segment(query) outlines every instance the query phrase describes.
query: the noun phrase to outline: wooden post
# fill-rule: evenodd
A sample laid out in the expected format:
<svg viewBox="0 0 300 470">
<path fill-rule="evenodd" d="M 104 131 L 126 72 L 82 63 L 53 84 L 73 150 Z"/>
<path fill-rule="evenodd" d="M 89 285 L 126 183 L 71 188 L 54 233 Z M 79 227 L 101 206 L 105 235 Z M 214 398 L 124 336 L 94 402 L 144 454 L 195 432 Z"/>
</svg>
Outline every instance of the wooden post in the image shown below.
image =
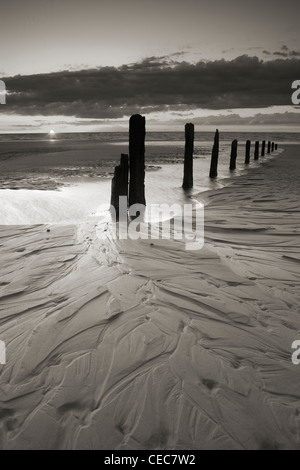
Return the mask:
<svg viewBox="0 0 300 470">
<path fill-rule="evenodd" d="M 265 152 L 266 142 L 265 139 L 262 143 L 261 156 L 263 157 L 265 156 Z"/>
<path fill-rule="evenodd" d="M 274 142 L 272 142 L 271 149 L 272 152 L 274 152 L 275 146 Z"/>
<path fill-rule="evenodd" d="M 236 140 L 235 139 L 232 143 L 231 151 L 230 166 L 230 170 L 235 170 L 236 168 L 237 151 L 238 145 L 238 141 Z"/>
<path fill-rule="evenodd" d="M 117 219 L 119 216 L 119 196 L 125 196 L 128 200 L 128 172 L 129 168 L 128 161 L 128 155 L 121 154 L 121 160 L 120 165 L 115 167 L 114 176 L 112 180 L 111 193 L 111 205 L 115 208 Z"/>
<path fill-rule="evenodd" d="M 183 183 L 182 187 L 185 189 L 189 189 L 193 187 L 193 163 L 194 141 L 194 124 L 188 122 L 185 126 L 185 144 L 184 167 L 184 174 Z"/>
<path fill-rule="evenodd" d="M 275 144 L 275 150 L 278 150 L 278 144 Z"/>
<path fill-rule="evenodd" d="M 249 140 L 247 140 L 246 145 L 245 160 L 245 164 L 249 164 L 250 162 L 250 157 L 251 145 L 251 141 Z"/>
<path fill-rule="evenodd" d="M 271 150 L 271 143 L 272 142 L 268 141 L 268 146 L 267 153 L 270 154 Z"/>
<path fill-rule="evenodd" d="M 256 141 L 255 143 L 255 147 L 254 160 L 258 160 L 259 158 L 259 141 Z"/>
<path fill-rule="evenodd" d="M 134 115 L 130 118 L 129 133 L 129 147 L 130 169 L 129 203 L 130 206 L 138 203 L 146 206 L 145 191 L 145 137 L 146 133 L 145 128 L 145 118 L 140 115 Z"/>
<path fill-rule="evenodd" d="M 210 178 L 214 178 L 217 177 L 218 160 L 219 154 L 219 132 L 217 128 L 215 135 L 213 150 L 212 149 L 212 154 L 210 172 Z"/>
<path fill-rule="evenodd" d="M 122 175 L 121 186 L 120 191 L 120 195 L 126 196 L 128 199 L 128 189 L 129 177 L 128 179 L 129 173 L 129 158 L 127 154 L 121 154 L 120 167 L 121 165 Z"/>
</svg>

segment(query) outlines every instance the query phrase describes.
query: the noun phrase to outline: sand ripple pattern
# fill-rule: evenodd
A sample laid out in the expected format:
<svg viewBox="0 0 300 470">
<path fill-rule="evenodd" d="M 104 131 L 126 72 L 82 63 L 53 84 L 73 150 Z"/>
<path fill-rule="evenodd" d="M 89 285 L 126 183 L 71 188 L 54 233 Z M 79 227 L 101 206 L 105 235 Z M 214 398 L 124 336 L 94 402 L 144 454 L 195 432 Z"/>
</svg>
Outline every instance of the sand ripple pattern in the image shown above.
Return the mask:
<svg viewBox="0 0 300 470">
<path fill-rule="evenodd" d="M 7 343 L 8 364 L 0 367 L 0 448 L 5 449 L 288 449 L 300 447 L 300 407 L 299 368 L 291 363 L 291 345 L 300 333 L 299 163 L 296 148 L 292 148 L 236 179 L 224 189 L 198 196 L 206 201 L 206 245 L 200 252 L 187 252 L 180 241 L 163 241 L 115 242 L 109 239 L 98 241 L 93 224 L 74 227 L 50 226 L 51 233 L 44 227 L 1 227 L 0 338 Z"/>
</svg>

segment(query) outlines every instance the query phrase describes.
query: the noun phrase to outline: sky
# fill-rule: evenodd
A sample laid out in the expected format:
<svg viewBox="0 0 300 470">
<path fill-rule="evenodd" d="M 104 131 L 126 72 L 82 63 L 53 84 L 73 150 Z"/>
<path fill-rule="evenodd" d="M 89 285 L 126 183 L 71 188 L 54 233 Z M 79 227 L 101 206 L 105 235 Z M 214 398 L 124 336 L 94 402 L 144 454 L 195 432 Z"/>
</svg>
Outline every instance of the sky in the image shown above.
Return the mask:
<svg viewBox="0 0 300 470">
<path fill-rule="evenodd" d="M 6 105 L 0 105 L 0 132 L 47 132 L 49 126 L 58 132 L 77 131 L 125 130 L 130 115 L 136 113 L 144 114 L 152 130 L 179 130 L 188 119 L 201 126 L 228 125 L 266 125 L 287 126 L 292 130 L 297 130 L 300 117 L 300 110 L 291 103 L 291 83 L 300 78 L 300 55 L 299 0 L 208 0 L 11 0 L 1 7 L 0 24 L 0 78 L 5 82 L 7 90 Z"/>
</svg>

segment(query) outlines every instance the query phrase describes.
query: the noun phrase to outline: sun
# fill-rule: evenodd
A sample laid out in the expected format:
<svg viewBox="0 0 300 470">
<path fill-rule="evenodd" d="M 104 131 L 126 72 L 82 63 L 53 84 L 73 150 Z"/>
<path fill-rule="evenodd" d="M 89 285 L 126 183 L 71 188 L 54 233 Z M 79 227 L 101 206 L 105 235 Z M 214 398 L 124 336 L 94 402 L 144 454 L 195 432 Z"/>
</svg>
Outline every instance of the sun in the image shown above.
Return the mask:
<svg viewBox="0 0 300 470">
<path fill-rule="evenodd" d="M 50 130 L 49 134 L 51 135 L 49 136 L 53 136 L 52 137 L 56 135 L 54 134 L 56 134 L 54 130 Z"/>
</svg>

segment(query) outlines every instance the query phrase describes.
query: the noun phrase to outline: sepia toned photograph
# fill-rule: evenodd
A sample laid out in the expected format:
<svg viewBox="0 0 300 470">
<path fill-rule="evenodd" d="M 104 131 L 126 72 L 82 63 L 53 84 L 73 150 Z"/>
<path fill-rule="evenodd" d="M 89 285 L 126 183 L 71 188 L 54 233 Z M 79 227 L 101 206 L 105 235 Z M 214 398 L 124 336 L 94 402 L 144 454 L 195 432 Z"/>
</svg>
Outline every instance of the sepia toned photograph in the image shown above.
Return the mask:
<svg viewBox="0 0 300 470">
<path fill-rule="evenodd" d="M 0 450 L 99 450 L 104 456 L 98 463 L 142 468 L 148 465 L 199 465 L 200 450 L 300 450 L 300 1 L 290 0 L 11 0 L 2 4 L 0 19 Z"/>
</svg>

